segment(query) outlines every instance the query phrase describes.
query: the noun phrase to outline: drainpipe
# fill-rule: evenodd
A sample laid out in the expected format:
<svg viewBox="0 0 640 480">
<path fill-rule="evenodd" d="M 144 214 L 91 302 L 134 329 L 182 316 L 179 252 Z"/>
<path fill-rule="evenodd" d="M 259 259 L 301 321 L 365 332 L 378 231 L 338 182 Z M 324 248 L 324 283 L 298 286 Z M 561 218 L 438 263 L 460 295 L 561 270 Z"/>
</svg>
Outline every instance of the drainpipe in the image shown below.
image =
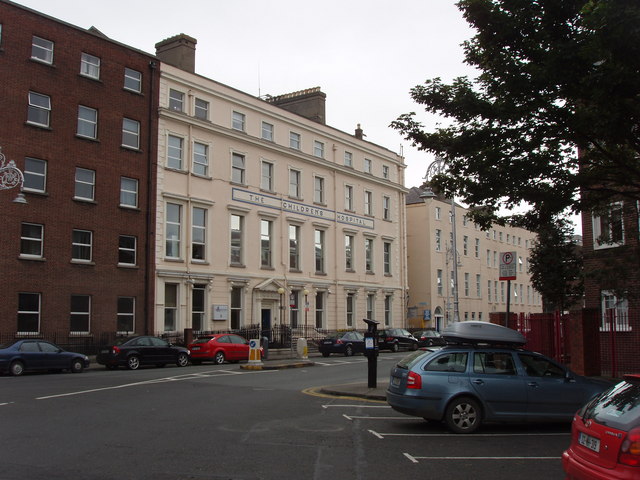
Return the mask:
<svg viewBox="0 0 640 480">
<path fill-rule="evenodd" d="M 152 242 L 152 232 L 155 231 L 155 217 L 153 213 L 155 210 L 156 194 L 155 181 L 157 170 L 157 160 L 153 143 L 153 132 L 157 130 L 154 126 L 154 117 L 157 113 L 155 102 L 155 94 L 154 84 L 157 65 L 155 61 L 149 61 L 150 78 L 148 115 L 147 148 L 147 196 L 146 200 L 147 206 L 146 212 L 145 253 L 144 286 L 144 334 L 155 333 L 150 331 L 150 324 L 155 326 L 155 322 L 150 320 L 150 305 L 154 303 L 152 301 L 155 282 L 155 242 Z"/>
</svg>

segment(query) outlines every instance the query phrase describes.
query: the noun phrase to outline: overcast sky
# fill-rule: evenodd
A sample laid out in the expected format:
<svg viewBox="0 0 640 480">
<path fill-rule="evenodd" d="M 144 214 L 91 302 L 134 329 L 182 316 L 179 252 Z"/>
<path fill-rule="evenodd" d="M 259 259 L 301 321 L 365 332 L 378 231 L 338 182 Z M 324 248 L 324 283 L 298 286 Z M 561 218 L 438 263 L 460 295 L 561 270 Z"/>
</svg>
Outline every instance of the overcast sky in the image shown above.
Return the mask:
<svg viewBox="0 0 640 480">
<path fill-rule="evenodd" d="M 402 145 L 407 166 L 406 187 L 419 186 L 433 157 L 410 146 L 389 124 L 403 113 L 422 110 L 408 98 L 410 88 L 438 76 L 448 81 L 457 76 L 474 74 L 464 63 L 461 43 L 474 35 L 452 0 L 325 0 L 312 2 L 304 0 L 52 0 L 16 0 L 21 4 L 82 28 L 94 26 L 110 38 L 148 53 L 155 54 L 155 43 L 182 32 L 197 39 L 195 72 L 252 95 L 277 95 L 319 86 L 326 95 L 326 117 L 329 125 L 349 133 L 360 123 L 368 140 L 400 154 Z M 434 127 L 436 119 L 425 117 L 425 124 Z"/>
</svg>

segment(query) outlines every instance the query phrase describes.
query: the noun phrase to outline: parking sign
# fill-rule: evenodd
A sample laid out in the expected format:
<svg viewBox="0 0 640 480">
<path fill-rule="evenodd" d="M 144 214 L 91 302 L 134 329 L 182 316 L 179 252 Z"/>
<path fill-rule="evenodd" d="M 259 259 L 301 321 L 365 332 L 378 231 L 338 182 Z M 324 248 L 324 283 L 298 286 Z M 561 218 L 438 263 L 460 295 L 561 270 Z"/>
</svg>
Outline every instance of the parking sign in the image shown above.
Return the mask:
<svg viewBox="0 0 640 480">
<path fill-rule="evenodd" d="M 516 280 L 516 266 L 517 264 L 516 259 L 517 257 L 516 252 L 502 252 L 500 255 L 500 265 L 499 280 Z"/>
</svg>

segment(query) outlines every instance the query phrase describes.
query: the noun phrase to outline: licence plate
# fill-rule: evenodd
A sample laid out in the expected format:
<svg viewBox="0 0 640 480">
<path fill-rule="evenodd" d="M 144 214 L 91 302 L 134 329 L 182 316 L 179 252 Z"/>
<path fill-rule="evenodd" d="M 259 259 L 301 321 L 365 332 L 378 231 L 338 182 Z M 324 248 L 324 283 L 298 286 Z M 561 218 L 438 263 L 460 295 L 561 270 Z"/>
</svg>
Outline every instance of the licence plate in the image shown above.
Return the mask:
<svg viewBox="0 0 640 480">
<path fill-rule="evenodd" d="M 393 377 L 392 380 L 392 385 L 395 386 L 399 386 L 401 382 L 401 379 L 398 377 Z"/>
<path fill-rule="evenodd" d="M 600 440 L 581 432 L 579 434 L 578 443 L 583 446 L 595 452 L 599 452 L 600 446 Z"/>
<path fill-rule="evenodd" d="M 328 345 L 332 345 L 333 342 L 331 341 L 324 341 L 323 344 Z"/>
<path fill-rule="evenodd" d="M 102 355 L 103 354 L 107 354 L 110 353 L 110 350 L 101 350 Z"/>
</svg>

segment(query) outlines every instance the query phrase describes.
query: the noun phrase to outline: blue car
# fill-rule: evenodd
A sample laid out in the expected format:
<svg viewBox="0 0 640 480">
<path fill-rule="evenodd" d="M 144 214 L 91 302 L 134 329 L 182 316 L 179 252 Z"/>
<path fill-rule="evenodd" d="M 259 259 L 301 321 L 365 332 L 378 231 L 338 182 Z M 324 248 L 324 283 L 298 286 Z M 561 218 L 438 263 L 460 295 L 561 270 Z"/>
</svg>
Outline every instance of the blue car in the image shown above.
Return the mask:
<svg viewBox="0 0 640 480">
<path fill-rule="evenodd" d="M 79 373 L 89 366 L 90 362 L 87 356 L 79 353 L 69 352 L 50 342 L 37 339 L 26 339 L 10 342 L 0 346 L 0 372 L 7 372 L 17 377 L 27 371 L 58 371 L 67 370 L 74 373 Z"/>
<path fill-rule="evenodd" d="M 409 415 L 422 417 L 427 420 L 444 421 L 450 430 L 456 433 L 472 433 L 484 422 L 571 421 L 577 410 L 595 396 L 609 387 L 609 383 L 580 376 L 545 356 L 525 350 L 517 346 L 498 346 L 460 343 L 446 346 L 436 351 L 426 352 L 418 351 L 406 357 L 392 369 L 389 386 L 386 393 L 387 401 L 394 410 Z"/>
</svg>

